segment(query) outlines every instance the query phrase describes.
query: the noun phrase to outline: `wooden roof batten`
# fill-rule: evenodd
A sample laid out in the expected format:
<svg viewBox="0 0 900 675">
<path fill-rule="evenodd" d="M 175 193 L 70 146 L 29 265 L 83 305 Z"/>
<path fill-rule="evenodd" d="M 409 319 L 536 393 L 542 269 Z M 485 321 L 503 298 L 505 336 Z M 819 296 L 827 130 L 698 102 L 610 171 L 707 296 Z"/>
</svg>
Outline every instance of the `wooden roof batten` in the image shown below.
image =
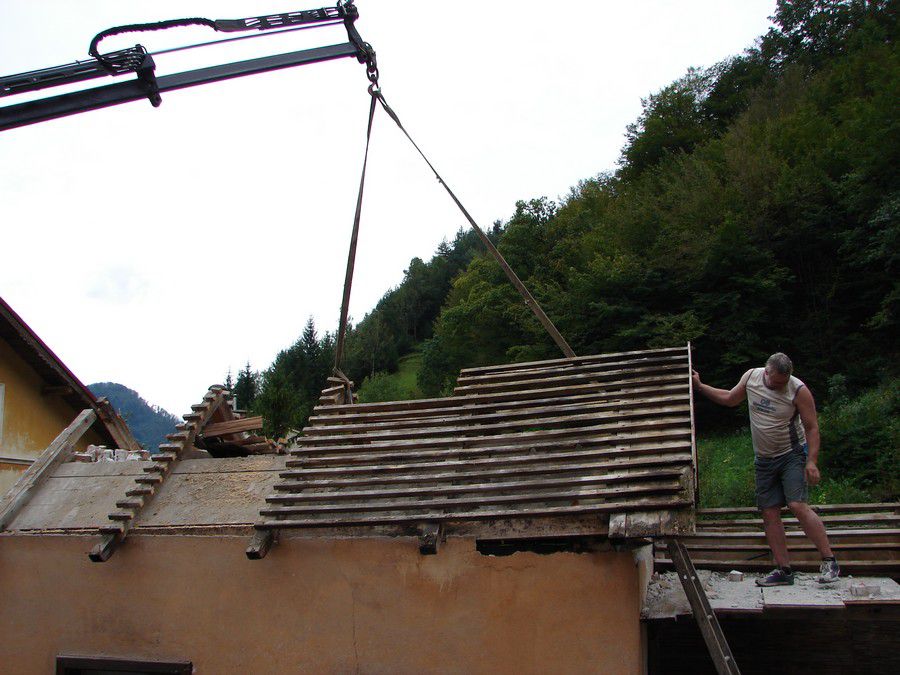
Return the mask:
<svg viewBox="0 0 900 675">
<path fill-rule="evenodd" d="M 144 468 L 145 475 L 136 478 L 134 484 L 116 504 L 118 510 L 107 515 L 110 523 L 98 529 L 102 539 L 88 554 L 93 562 L 106 562 L 133 528 L 142 509 L 152 501 L 166 478 L 170 475 L 178 462 L 183 459 L 211 457 L 205 447 L 217 447 L 209 441 L 223 439 L 246 454 L 276 454 L 282 452 L 282 446 L 270 439 L 250 433 L 263 427 L 263 417 L 240 418 L 233 410 L 231 393 L 221 385 L 211 385 L 200 403 L 191 406 L 191 411 L 183 416 L 183 422 L 176 425 L 174 432 L 167 435 L 167 441 L 159 445 L 159 452 L 151 456 L 152 464 Z"/>
<path fill-rule="evenodd" d="M 268 496 L 246 555 L 252 559 L 264 557 L 281 530 L 338 528 L 365 537 L 392 525 L 398 532 L 419 537 L 422 553 L 435 553 L 442 538 L 506 522 L 520 539 L 586 534 L 585 521 L 591 534 L 622 540 L 692 534 L 696 500 L 695 459 L 689 346 L 626 352 L 466 369 L 461 371 L 453 397 L 350 405 L 341 382 L 330 382 L 290 455 L 274 494 Z"/>
</svg>

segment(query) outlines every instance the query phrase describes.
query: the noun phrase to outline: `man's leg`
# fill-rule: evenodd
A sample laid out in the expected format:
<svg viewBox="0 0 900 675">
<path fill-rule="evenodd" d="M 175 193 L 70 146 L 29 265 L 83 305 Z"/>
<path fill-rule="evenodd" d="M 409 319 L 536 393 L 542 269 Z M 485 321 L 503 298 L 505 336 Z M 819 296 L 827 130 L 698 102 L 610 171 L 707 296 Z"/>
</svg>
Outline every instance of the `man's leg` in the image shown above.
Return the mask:
<svg viewBox="0 0 900 675">
<path fill-rule="evenodd" d="M 788 503 L 790 509 L 797 518 L 804 532 L 816 547 L 823 558 L 828 558 L 833 557 L 832 551 L 828 539 L 825 527 L 817 513 L 811 509 L 807 503 L 798 501 L 792 501 Z"/>
<path fill-rule="evenodd" d="M 772 551 L 776 563 L 779 567 L 784 568 L 789 566 L 789 558 L 784 527 L 781 519 L 780 510 L 780 506 L 761 508 L 762 517 L 767 541 Z"/>
</svg>

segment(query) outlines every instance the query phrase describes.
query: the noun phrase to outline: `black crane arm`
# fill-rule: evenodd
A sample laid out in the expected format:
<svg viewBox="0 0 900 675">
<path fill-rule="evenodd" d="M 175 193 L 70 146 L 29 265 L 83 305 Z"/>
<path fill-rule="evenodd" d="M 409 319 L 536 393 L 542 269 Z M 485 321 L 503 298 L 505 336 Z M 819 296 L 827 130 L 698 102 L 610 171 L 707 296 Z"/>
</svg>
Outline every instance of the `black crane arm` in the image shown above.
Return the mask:
<svg viewBox="0 0 900 675">
<path fill-rule="evenodd" d="M 354 25 L 359 13 L 352 0 L 345 0 L 332 7 L 240 19 L 182 19 L 144 24 L 135 24 L 108 29 L 95 36 L 89 48 L 92 59 L 13 75 L 0 77 L 0 98 L 104 77 L 136 74 L 135 79 L 6 106 L 0 107 L 0 131 L 110 106 L 146 98 L 156 107 L 161 104 L 161 93 L 237 77 L 352 56 L 366 64 L 369 80 L 377 79 L 377 67 L 373 48 L 361 39 Z M 219 32 L 258 31 L 343 23 L 348 33 L 348 42 L 225 64 L 157 77 L 152 55 L 141 45 L 104 54 L 98 52 L 99 43 L 106 37 L 123 33 L 163 29 L 188 25 L 206 25 Z"/>
</svg>

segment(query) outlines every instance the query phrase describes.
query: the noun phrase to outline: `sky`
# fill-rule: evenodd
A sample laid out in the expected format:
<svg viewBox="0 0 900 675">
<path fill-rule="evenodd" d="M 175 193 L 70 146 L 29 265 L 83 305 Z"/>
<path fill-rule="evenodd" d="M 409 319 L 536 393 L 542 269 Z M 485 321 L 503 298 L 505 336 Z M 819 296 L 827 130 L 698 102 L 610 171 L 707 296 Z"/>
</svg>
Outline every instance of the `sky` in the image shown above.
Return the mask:
<svg viewBox="0 0 900 675">
<path fill-rule="evenodd" d="M 364 66 L 350 58 L 165 93 L 159 109 L 140 101 L 2 132 L 0 136 L 0 294 L 84 383 L 115 380 L 178 416 L 247 362 L 259 371 L 297 339 L 310 316 L 320 332 L 336 330 L 365 137 L 368 96 Z M 708 67 L 751 46 L 768 29 L 776 0 L 601 0 L 583 3 L 357 0 L 359 34 L 377 50 L 382 91 L 404 124 L 481 226 L 511 217 L 518 199 L 564 198 L 579 181 L 615 169 L 627 126 L 641 114 L 641 100 L 695 67 Z M 411 258 L 430 259 L 439 243 L 467 224 L 423 162 L 385 114 L 378 115 L 374 126 L 350 312 L 359 321 L 388 289 L 399 284 Z M 3 76 L 85 59 L 92 36 L 111 26 L 184 17 L 237 18 L 319 7 L 286 0 L 132 0 L 4 0 L 0 6 L 0 72 Z M 347 41 L 345 30 L 334 26 L 156 56 L 157 75 Z M 116 36 L 102 42 L 102 53 L 142 43 L 151 53 L 226 37 L 205 27 Z M 1 106 L 63 92 L 58 88 L 0 100 Z"/>
</svg>

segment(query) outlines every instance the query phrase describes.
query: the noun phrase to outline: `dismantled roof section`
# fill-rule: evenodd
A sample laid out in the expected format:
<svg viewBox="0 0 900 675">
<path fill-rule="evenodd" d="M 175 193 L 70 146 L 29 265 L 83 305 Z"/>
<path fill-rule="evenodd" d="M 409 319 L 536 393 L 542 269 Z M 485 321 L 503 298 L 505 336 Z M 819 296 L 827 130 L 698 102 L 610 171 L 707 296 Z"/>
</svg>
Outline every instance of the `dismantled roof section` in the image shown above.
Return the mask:
<svg viewBox="0 0 900 675">
<path fill-rule="evenodd" d="M 683 534 L 693 532 L 696 463 L 693 435 L 689 348 L 682 347 L 551 360 L 462 370 L 453 397 L 369 404 L 319 406 L 295 448 L 256 526 L 259 533 L 288 528 L 350 528 L 362 536 L 371 535 L 371 527 L 394 526 L 452 533 L 453 528 L 472 531 L 472 523 L 505 521 L 522 537 L 592 533 L 624 538 Z"/>
</svg>

